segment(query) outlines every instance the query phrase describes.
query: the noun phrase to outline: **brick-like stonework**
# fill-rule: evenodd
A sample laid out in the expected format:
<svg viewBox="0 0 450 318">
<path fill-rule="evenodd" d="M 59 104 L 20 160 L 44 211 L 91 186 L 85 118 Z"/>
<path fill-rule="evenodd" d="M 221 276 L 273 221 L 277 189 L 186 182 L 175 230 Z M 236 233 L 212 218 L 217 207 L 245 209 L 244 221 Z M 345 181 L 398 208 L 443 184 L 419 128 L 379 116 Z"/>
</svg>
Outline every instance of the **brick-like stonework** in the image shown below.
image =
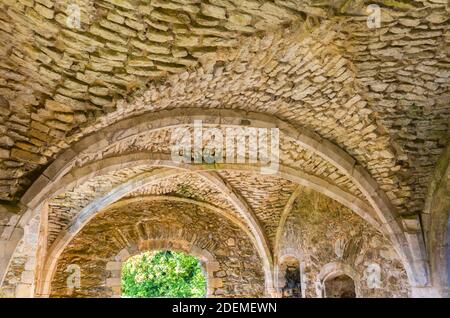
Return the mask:
<svg viewBox="0 0 450 318">
<path fill-rule="evenodd" d="M 420 212 L 432 168 L 448 139 L 448 123 L 449 109 L 446 102 L 449 68 L 445 50 L 441 50 L 448 42 L 444 1 L 418 1 L 414 3 L 382 1 L 382 28 L 371 30 L 366 26 L 366 7 L 360 2 L 350 5 L 347 0 L 320 6 L 308 1 L 302 4 L 295 1 L 195 2 L 188 7 L 175 1 L 155 1 L 142 7 L 140 1 L 101 1 L 83 4 L 81 30 L 72 30 L 66 26 L 66 5 L 7 0 L 1 18 L 1 39 L 4 44 L 2 74 L 6 85 L 2 86 L 2 183 L 4 200 L 16 200 L 34 178 L 32 172 L 80 137 L 125 116 L 168 107 L 226 107 L 265 112 L 311 128 L 322 136 L 339 144 L 369 170 L 401 212 L 410 215 Z M 149 84 L 131 105 L 120 99 L 145 83 Z M 31 35 L 37 40 L 30 44 L 24 44 Z M 273 31 L 289 24 L 295 25 L 282 31 Z M 162 84 L 154 78 L 168 78 Z M 261 37 L 256 31 L 267 31 Z"/>
<path fill-rule="evenodd" d="M 450 114 L 449 4 L 447 0 L 376 0 L 372 1 L 256 0 L 101 0 L 95 1 L 1 0 L 0 15 L 0 297 L 48 295 L 46 269 L 58 260 L 58 273 L 52 285 L 54 296 L 66 296 L 63 267 L 75 260 L 83 260 L 85 287 L 74 296 L 117 296 L 117 276 L 107 266 L 124 248 L 131 253 L 140 250 L 141 236 L 186 250 L 194 247 L 221 265 L 220 277 L 212 276 L 218 286 L 209 294 L 220 296 L 246 296 L 279 295 L 278 260 L 300 264 L 300 273 L 307 278 L 301 292 L 308 297 L 321 296 L 324 278 L 344 270 L 355 282 L 357 297 L 396 297 L 442 295 L 448 293 L 445 229 L 448 212 L 448 154 Z M 280 174 L 268 176 L 258 175 L 259 167 L 253 164 L 178 166 L 170 159 L 173 128 L 193 124 L 188 120 L 202 116 L 212 127 L 245 126 L 280 127 Z M 164 217 L 149 210 L 135 212 L 154 221 L 155 228 L 143 231 L 135 217 L 117 219 L 106 210 L 119 199 L 136 200 L 153 197 L 152 205 L 169 211 Z M 381 265 L 382 287 L 370 289 L 364 273 L 371 262 Z M 373 28 L 368 24 L 369 4 L 380 5 L 380 25 Z M 212 228 L 220 223 L 230 240 Z M 200 236 L 185 235 L 196 226 Z M 80 24 L 71 18 L 80 9 Z M 103 243 L 93 247 L 98 235 Z M 176 213 L 187 216 L 183 220 L 175 218 Z"/>
<path fill-rule="evenodd" d="M 219 172 L 222 177 L 241 193 L 241 194 L 248 202 L 261 223 L 272 245 L 273 245 L 277 227 L 279 223 L 281 214 L 290 196 L 291 196 L 297 185 L 289 181 L 284 179 L 265 176 L 255 173 L 251 174 L 247 173 L 228 171 Z"/>
<path fill-rule="evenodd" d="M 91 202 L 110 191 L 115 187 L 131 179 L 137 175 L 150 172 L 153 168 L 143 167 L 138 167 L 134 168 L 126 169 L 93 178 L 71 190 L 65 192 L 52 199 L 49 203 L 50 211 L 48 217 L 48 244 L 50 246 L 61 231 L 66 229 L 76 218 L 78 213 Z"/>
<path fill-rule="evenodd" d="M 262 296 L 264 292 L 264 277 L 259 256 L 247 235 L 238 228 L 206 209 L 185 203 L 157 202 L 147 202 L 138 200 L 119 207 L 113 207 L 100 214 L 75 237 L 60 256 L 55 276 L 52 282 L 52 297 L 58 297 L 70 296 L 74 297 L 89 296 L 93 297 L 112 296 L 112 290 L 105 286 L 107 272 L 106 264 L 124 248 L 145 250 L 145 240 L 181 241 L 188 242 L 191 246 L 208 251 L 217 261 L 218 265 L 213 274 L 213 279 L 210 283 L 214 289 L 212 295 L 217 296 L 225 295 L 230 296 Z M 75 289 L 72 294 L 68 293 L 66 282 L 69 273 L 64 272 L 69 264 L 78 264 L 81 268 L 81 286 L 79 290 Z"/>
<path fill-rule="evenodd" d="M 337 168 L 313 152 L 300 146 L 297 141 L 281 133 L 280 140 L 280 163 L 318 177 L 331 183 L 346 191 L 355 195 L 364 200 L 364 197 L 361 192 L 355 184 Z M 175 144 L 176 140 L 172 140 L 172 135 L 176 135 L 176 129 L 186 129 L 193 135 L 193 130 L 192 126 L 182 126 L 175 128 L 168 128 L 156 129 L 152 131 L 124 138 L 119 141 L 109 144 L 103 149 L 96 148 L 79 155 L 76 161 L 76 166 L 82 166 L 87 164 L 87 163 L 121 154 L 132 152 L 146 151 L 154 153 L 170 154 Z M 212 125 L 212 127 L 221 130 L 225 136 L 225 127 Z M 211 140 L 204 136 L 203 143 L 205 145 Z M 224 154 L 227 149 L 223 149 Z"/>
<path fill-rule="evenodd" d="M 409 297 L 410 291 L 407 281 L 407 277 L 401 260 L 390 242 L 343 206 L 318 193 L 304 189 L 299 195 L 286 221 L 279 244 L 278 258 L 282 259 L 284 255 L 296 257 L 302 264 L 302 280 L 306 297 L 317 297 L 322 295 L 323 284 L 322 277 L 329 265 L 335 263 L 350 268 L 349 273 L 355 281 L 357 297 Z M 379 284 L 372 284 L 371 278 L 373 265 L 381 267 Z"/>
</svg>

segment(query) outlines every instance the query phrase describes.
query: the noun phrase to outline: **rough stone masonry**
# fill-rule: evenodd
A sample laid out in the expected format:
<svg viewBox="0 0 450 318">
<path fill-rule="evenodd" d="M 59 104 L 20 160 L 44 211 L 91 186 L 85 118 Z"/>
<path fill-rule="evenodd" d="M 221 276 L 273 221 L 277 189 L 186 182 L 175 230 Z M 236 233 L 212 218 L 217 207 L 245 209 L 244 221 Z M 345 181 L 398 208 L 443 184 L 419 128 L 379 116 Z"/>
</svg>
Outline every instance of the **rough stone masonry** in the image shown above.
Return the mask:
<svg viewBox="0 0 450 318">
<path fill-rule="evenodd" d="M 162 248 L 178 249 L 205 259 L 209 296 L 283 297 L 287 268 L 298 265 L 298 281 L 293 283 L 303 297 L 328 297 L 332 295 L 352 295 L 359 297 L 448 297 L 449 272 L 450 152 L 449 140 L 450 108 L 449 78 L 450 74 L 450 8 L 447 0 L 94 0 L 1 0 L 0 13 L 0 297 L 80 297 L 121 296 L 118 269 L 126 258 L 141 251 Z M 189 165 L 176 164 L 170 160 L 172 132 L 180 126 L 190 130 L 195 120 L 202 120 L 204 125 L 222 130 L 232 127 L 280 128 L 280 167 L 277 175 L 260 175 L 260 167 L 252 163 Z M 82 287 L 69 292 L 65 285 L 67 265 L 80 265 Z M 379 25 L 371 25 L 374 13 Z"/>
</svg>

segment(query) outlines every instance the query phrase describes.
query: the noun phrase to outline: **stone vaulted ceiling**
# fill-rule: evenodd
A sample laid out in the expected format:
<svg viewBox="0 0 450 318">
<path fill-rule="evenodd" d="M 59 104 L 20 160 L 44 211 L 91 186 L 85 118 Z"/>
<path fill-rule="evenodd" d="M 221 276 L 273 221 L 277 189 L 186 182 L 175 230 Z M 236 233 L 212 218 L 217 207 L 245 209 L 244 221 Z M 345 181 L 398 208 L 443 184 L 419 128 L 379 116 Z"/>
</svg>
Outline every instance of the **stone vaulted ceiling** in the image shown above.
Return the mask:
<svg viewBox="0 0 450 318">
<path fill-rule="evenodd" d="M 335 0 L 95 0 L 54 1 L 50 0 L 0 0 L 0 230 L 22 224 L 21 216 L 41 200 L 39 190 L 46 194 L 48 227 L 43 246 L 57 249 L 67 233 L 75 235 L 96 211 L 103 211 L 117 200 L 145 197 L 159 207 L 164 199 L 174 206 L 196 206 L 200 214 L 207 210 L 219 214 L 259 242 L 257 249 L 262 259 L 268 259 L 261 250 L 272 254 L 280 240 L 280 233 L 297 198 L 308 195 L 299 184 L 317 190 L 353 210 L 386 235 L 391 224 L 401 219 L 400 231 L 419 234 L 430 221 L 424 214 L 426 199 L 438 160 L 449 142 L 450 106 L 449 78 L 450 74 L 450 15 L 447 0 Z M 238 125 L 257 122 L 246 117 L 269 116 L 277 127 L 292 127 L 280 133 L 280 175 L 263 177 L 247 167 L 217 167 L 206 172 L 182 170 L 167 164 L 172 144 L 171 135 L 175 126 L 192 126 L 179 118 L 166 125 L 169 114 L 187 118 L 193 113 L 210 118 L 215 111 L 219 122 L 209 123 L 219 129 L 239 117 Z M 26 268 L 27 240 L 21 240 L 7 277 L 10 283 Z M 377 4 L 381 10 L 380 27 L 370 28 L 367 23 L 368 4 Z M 383 219 L 377 209 L 392 213 L 395 220 Z M 73 18 L 79 8 L 81 25 L 74 25 Z M 24 232 L 30 231 L 39 218 L 32 218 Z M 333 147 L 338 158 L 331 158 L 325 150 Z M 156 218 L 157 210 L 144 212 Z M 12 233 L 0 232 L 2 239 Z M 311 143 L 302 142 L 305 135 Z"/>
<path fill-rule="evenodd" d="M 239 108 L 269 113 L 292 122 L 307 126 L 346 150 L 368 169 L 401 212 L 410 215 L 421 211 L 430 173 L 448 138 L 448 16 L 443 8 L 445 1 L 378 1 L 382 9 L 382 28 L 367 30 L 363 1 L 336 1 L 331 5 L 325 1 L 136 1 L 117 0 L 76 2 L 81 6 L 81 29 L 72 28 L 67 23 L 68 7 L 64 1 L 18 1 L 4 0 L 0 17 L 1 64 L 0 68 L 1 124 L 0 149 L 1 171 L 0 198 L 4 203 L 17 201 L 37 175 L 60 151 L 82 136 L 104 125 L 139 112 L 178 107 Z"/>
</svg>

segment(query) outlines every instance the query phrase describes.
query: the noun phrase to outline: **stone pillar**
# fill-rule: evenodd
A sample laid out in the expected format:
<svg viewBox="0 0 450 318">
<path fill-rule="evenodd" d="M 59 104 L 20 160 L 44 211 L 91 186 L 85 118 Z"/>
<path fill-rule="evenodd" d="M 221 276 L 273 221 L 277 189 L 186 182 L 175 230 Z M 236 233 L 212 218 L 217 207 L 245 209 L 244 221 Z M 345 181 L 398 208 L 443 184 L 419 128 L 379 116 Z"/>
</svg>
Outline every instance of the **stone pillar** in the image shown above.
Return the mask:
<svg viewBox="0 0 450 318">
<path fill-rule="evenodd" d="M 10 260 L 19 241 L 23 235 L 23 229 L 19 228 L 7 229 L 4 227 L 0 227 L 0 233 L 2 233 L 0 241 L 0 286 L 2 286 L 3 280 L 7 270 Z M 13 233 L 4 236 L 5 231 L 9 232 L 11 229 Z"/>
<path fill-rule="evenodd" d="M 105 286 L 111 289 L 112 294 L 111 297 L 114 298 L 120 298 L 121 296 L 121 276 L 122 260 L 116 260 L 114 261 L 109 261 L 106 265 L 106 270 L 110 272 L 109 273 L 108 277 L 106 278 L 106 282 Z"/>
<path fill-rule="evenodd" d="M 12 256 L 20 240 L 23 236 L 24 230 L 16 226 L 20 216 L 18 213 L 12 212 L 10 206 L 4 206 L 0 205 L 0 288 L 0 295 L 6 297 L 13 296 L 14 292 L 4 289 L 3 286 L 4 279 Z"/>
</svg>

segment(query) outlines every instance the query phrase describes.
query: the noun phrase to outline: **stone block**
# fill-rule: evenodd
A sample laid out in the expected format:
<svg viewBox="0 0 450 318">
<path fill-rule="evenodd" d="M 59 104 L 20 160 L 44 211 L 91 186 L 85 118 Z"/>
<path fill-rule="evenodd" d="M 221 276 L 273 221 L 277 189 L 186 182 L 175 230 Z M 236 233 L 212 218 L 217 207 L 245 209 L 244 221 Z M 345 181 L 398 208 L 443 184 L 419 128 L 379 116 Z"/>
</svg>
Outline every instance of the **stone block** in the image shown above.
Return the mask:
<svg viewBox="0 0 450 318">
<path fill-rule="evenodd" d="M 223 8 L 218 6 L 212 5 L 205 3 L 201 3 L 201 12 L 206 16 L 212 17 L 218 19 L 226 19 L 226 10 Z"/>
<path fill-rule="evenodd" d="M 106 269 L 112 271 L 121 270 L 122 266 L 122 262 L 116 262 L 118 261 L 113 262 L 111 261 L 107 263 L 106 264 Z"/>
<path fill-rule="evenodd" d="M 121 278 L 115 277 L 117 278 L 107 278 L 106 281 L 106 286 L 108 287 L 121 286 Z"/>
<path fill-rule="evenodd" d="M 208 281 L 208 287 L 213 288 L 220 288 L 224 286 L 222 278 L 209 278 Z"/>
<path fill-rule="evenodd" d="M 20 284 L 17 284 L 15 292 L 15 297 L 18 298 L 29 298 L 33 296 L 32 291 L 32 285 L 19 283 Z"/>
</svg>

